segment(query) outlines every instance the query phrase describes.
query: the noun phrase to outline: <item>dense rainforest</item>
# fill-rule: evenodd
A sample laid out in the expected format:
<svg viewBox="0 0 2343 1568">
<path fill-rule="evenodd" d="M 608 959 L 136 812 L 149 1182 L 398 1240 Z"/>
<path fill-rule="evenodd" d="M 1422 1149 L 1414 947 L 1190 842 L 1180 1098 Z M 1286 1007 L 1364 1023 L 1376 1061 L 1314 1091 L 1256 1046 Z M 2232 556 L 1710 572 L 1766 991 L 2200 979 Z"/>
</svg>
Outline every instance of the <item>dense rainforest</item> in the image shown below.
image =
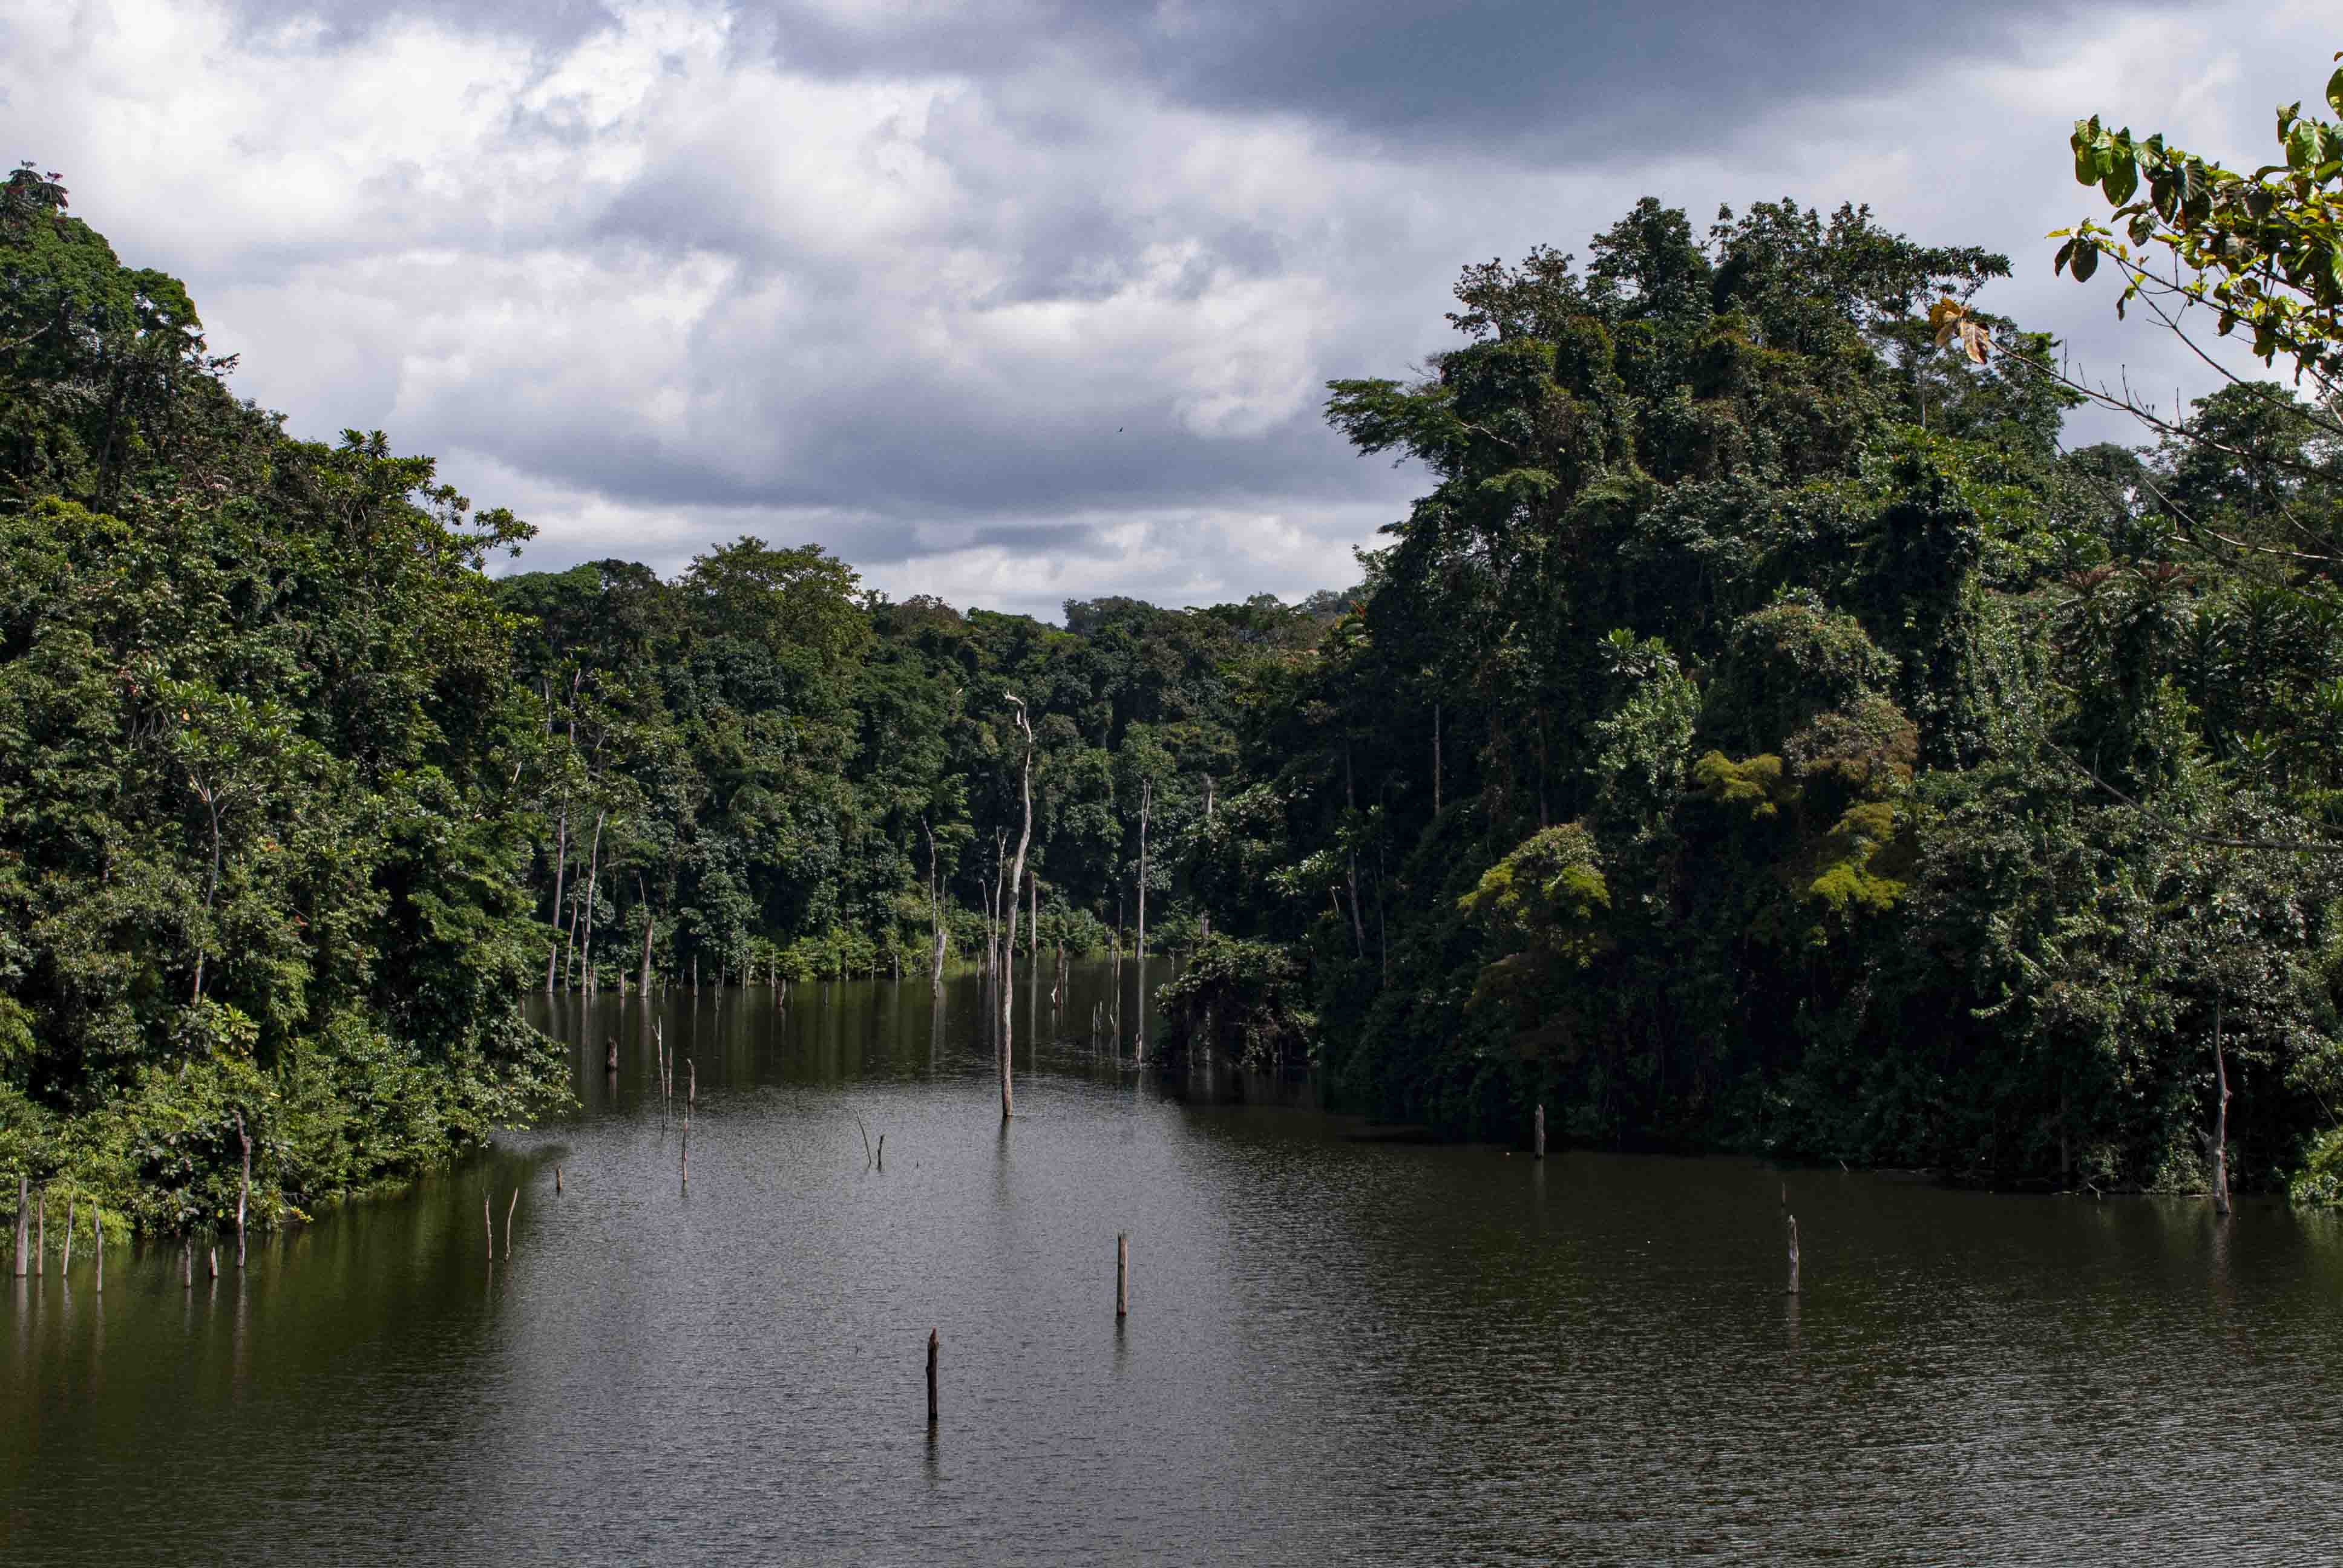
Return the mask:
<svg viewBox="0 0 2343 1568">
<path fill-rule="evenodd" d="M 2343 611 L 2328 541 L 2343 518 L 2343 440 L 2328 403 L 2278 381 L 2226 385 L 2137 447 L 2063 442 L 2079 401 L 2050 341 L 1983 308 L 2005 257 L 1905 240 L 1859 209 L 1762 203 L 1709 226 L 1647 199 L 1593 240 L 1586 265 L 1551 249 L 1463 270 L 1452 347 L 1419 379 L 1334 382 L 1327 416 L 1363 452 L 1419 464 L 1429 486 L 1346 591 L 1174 611 L 1121 598 L 1068 603 L 1062 625 L 875 593 L 825 549 L 738 539 L 671 577 L 618 559 L 548 573 L 511 568 L 533 530 L 458 495 L 378 432 L 314 444 L 236 395 L 181 285 L 122 262 L 30 165 L 0 190 L 0 1169 L 150 1231 L 181 1235 L 227 1223 L 244 1193 L 264 1224 L 417 1170 L 567 1095 L 567 1060 L 521 1020 L 528 991 L 937 973 L 991 962 L 1006 906 L 1026 911 L 1019 951 L 1176 950 L 1158 1059 L 1208 1049 L 1256 1066 L 1313 1066 L 1342 1102 L 1474 1136 L 1519 1137 L 1534 1104 L 1581 1142 L 1927 1166 L 1974 1181 L 2200 1191 L 2218 1177 L 2332 1201 L 2343 1164 Z M 1031 851 L 1014 884 L 1026 739 L 1031 723 Z"/>
</svg>

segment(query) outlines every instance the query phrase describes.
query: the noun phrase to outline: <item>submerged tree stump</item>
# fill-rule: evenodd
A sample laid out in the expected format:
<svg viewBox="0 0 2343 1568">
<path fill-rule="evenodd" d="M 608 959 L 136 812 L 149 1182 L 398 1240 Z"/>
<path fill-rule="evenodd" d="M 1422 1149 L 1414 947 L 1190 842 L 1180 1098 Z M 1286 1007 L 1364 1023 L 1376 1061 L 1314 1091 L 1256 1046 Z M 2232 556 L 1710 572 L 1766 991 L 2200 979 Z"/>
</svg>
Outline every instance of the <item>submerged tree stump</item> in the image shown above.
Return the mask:
<svg viewBox="0 0 2343 1568">
<path fill-rule="evenodd" d="M 927 1411 L 929 1423 L 933 1426 L 938 1419 L 938 1379 L 939 1337 L 937 1330 L 932 1329 L 927 1343 L 926 1362 Z"/>
<path fill-rule="evenodd" d="M 1785 1293 L 1794 1295 L 1800 1294 L 1800 1252 L 1797 1223 L 1794 1214 L 1787 1217 L 1787 1250 L 1788 1281 Z"/>
<path fill-rule="evenodd" d="M 1116 1285 L 1116 1317 L 1119 1322 L 1128 1315 L 1128 1271 L 1129 1251 L 1127 1232 L 1120 1232 L 1118 1236 Z"/>
<path fill-rule="evenodd" d="M 1545 1131 L 1545 1113 L 1542 1101 L 1535 1108 L 1534 1125 L 1534 1159 L 1544 1160 L 1545 1153 L 1546 1138 Z"/>
</svg>

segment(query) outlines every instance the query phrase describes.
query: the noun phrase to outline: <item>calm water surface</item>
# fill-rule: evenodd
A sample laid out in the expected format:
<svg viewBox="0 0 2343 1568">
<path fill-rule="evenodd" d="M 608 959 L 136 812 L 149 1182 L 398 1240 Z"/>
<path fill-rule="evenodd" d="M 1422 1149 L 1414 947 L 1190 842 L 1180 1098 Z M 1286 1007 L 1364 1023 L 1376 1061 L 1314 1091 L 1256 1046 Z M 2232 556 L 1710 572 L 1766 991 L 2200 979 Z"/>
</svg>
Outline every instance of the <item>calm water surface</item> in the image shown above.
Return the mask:
<svg viewBox="0 0 2343 1568">
<path fill-rule="evenodd" d="M 1256 1085 L 1161 1082 L 1090 1035 L 1102 973 L 1077 970 L 1053 1014 L 1046 980 L 1017 990 L 1051 1039 L 1020 1051 L 1019 1120 L 1001 1131 L 978 988 L 956 984 L 939 1020 L 923 982 L 797 987 L 784 1009 L 762 988 L 668 998 L 649 1011 L 699 1075 L 687 1191 L 679 1178 L 680 1118 L 663 1118 L 639 1002 L 554 1000 L 540 1019 L 573 1046 L 582 1109 L 397 1199 L 356 1205 L 256 1251 L 246 1273 L 183 1290 L 169 1260 L 113 1251 L 101 1299 L 82 1250 L 71 1277 L 6 1282 L 0 1315 L 0 1561 L 10 1563 L 1448 1563 L 1536 1562 L 2312 1563 L 2343 1558 L 2343 1222 L 2253 1202 L 2219 1226 L 2199 1203 L 2005 1197 L 1733 1162 L 1392 1143 Z M 1804 1295 L 1783 1292 L 1784 1183 L 1804 1240 Z M 942 1417 L 929 1432 L 921 1368 L 930 1328 L 941 1332 Z M 485 1257 L 483 1198 L 502 1221 L 518 1187 L 510 1261 Z M 1116 1232 L 1131 1236 L 1131 1315 L 1111 1311 Z"/>
</svg>

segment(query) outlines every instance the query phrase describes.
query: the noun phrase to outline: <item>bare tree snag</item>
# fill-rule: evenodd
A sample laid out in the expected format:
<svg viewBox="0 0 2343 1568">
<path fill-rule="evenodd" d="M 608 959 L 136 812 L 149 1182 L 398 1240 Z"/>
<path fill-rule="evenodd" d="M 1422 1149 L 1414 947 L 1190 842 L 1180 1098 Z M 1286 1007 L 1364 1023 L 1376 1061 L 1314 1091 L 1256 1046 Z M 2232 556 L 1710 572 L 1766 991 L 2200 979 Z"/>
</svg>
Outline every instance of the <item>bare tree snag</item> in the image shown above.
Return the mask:
<svg viewBox="0 0 2343 1568">
<path fill-rule="evenodd" d="M 1031 770 L 1034 744 L 1033 734 L 1023 700 L 1013 694 L 1005 694 L 1017 708 L 1016 722 L 1025 739 L 1021 779 L 1023 818 L 1008 891 L 1003 956 L 1013 953 L 1017 910 L 1016 902 L 1017 881 L 1022 878 L 1031 839 L 1032 817 Z M 1001 990 L 1001 1027 L 997 1054 L 1002 1121 L 1006 1122 L 1012 1115 L 1011 1060 L 1011 1032 L 1013 1022 L 1013 993 L 1004 970 Z"/>
<path fill-rule="evenodd" d="M 561 805 L 555 858 L 556 876 L 551 915 L 558 936 L 548 946 L 545 990 L 549 996 L 556 989 L 557 966 L 561 947 L 559 932 L 564 924 L 560 914 L 567 852 L 567 797 L 565 793 Z"/>
<path fill-rule="evenodd" d="M 2231 1093 L 2227 1081 L 2220 1003 L 2217 1000 L 2215 1010 L 2214 1050 L 2217 1071 L 2217 1114 L 2212 1148 L 2213 1201 L 2217 1214 L 2227 1216 L 2231 1212 L 2227 1165 L 2227 1110 Z"/>
<path fill-rule="evenodd" d="M 1146 900 L 1149 867 L 1149 829 L 1151 808 L 1151 779 L 1142 779 L 1139 869 L 1137 895 L 1135 955 L 1143 1002 L 1146 949 Z"/>
<path fill-rule="evenodd" d="M 608 811 L 598 812 L 589 860 L 589 872 L 580 919 L 583 933 L 580 948 L 583 987 L 589 995 L 597 989 L 591 950 L 595 901 L 598 873 L 598 846 Z"/>
<path fill-rule="evenodd" d="M 237 1234 L 236 1264 L 239 1271 L 245 1269 L 246 1258 L 246 1215 L 250 1185 L 251 1149 L 250 1140 L 239 1109 L 235 1118 L 242 1151 L 242 1171 L 236 1211 L 236 1227 Z"/>
<path fill-rule="evenodd" d="M 651 993 L 651 958 L 656 922 L 655 911 L 649 904 L 641 879 L 638 876 L 639 901 L 643 909 L 645 920 L 643 941 L 639 962 L 639 990 L 647 1000 Z"/>
</svg>

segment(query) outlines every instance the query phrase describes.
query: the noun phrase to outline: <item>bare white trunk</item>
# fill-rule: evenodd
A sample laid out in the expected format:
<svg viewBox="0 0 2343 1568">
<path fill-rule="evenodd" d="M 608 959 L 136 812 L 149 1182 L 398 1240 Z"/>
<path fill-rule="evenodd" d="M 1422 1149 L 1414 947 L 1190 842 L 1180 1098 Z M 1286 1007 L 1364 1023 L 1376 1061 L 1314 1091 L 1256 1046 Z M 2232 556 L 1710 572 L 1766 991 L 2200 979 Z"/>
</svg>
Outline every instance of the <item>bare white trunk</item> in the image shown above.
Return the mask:
<svg viewBox="0 0 2343 1568">
<path fill-rule="evenodd" d="M 1001 1112 L 1004 1124 L 1012 1114 L 1011 1042 L 1013 996 L 1006 964 L 1014 949 L 1018 880 L 1023 877 L 1031 829 L 1032 805 L 1031 784 L 1033 737 L 1023 702 L 1012 698 L 1018 708 L 1017 722 L 1026 742 L 1020 779 L 1023 818 L 1008 889 L 1002 951 L 1004 965 L 1001 979 L 1001 1026 L 998 1054 Z"/>
<path fill-rule="evenodd" d="M 582 943 L 583 978 L 586 988 L 589 992 L 595 989 L 591 955 L 592 925 L 598 873 L 598 845 L 607 814 L 606 809 L 598 813 L 589 861 L 589 873 L 581 916 L 584 931 Z"/>
<path fill-rule="evenodd" d="M 1138 892 L 1137 896 L 1135 955 L 1142 990 L 1144 986 L 1146 947 L 1146 900 L 1149 868 L 1148 838 L 1151 801 L 1151 780 L 1142 780 Z"/>
<path fill-rule="evenodd" d="M 242 1173 L 236 1211 L 236 1266 L 240 1271 L 245 1267 L 246 1259 L 246 1215 L 250 1184 L 251 1142 L 239 1110 L 236 1116 L 236 1123 L 242 1150 Z"/>
<path fill-rule="evenodd" d="M 2217 1071 L 2217 1115 L 2212 1151 L 2213 1201 L 2217 1213 L 2227 1216 L 2231 1211 L 2226 1157 L 2227 1131 L 2227 1110 L 2230 1096 L 2226 1076 L 2225 1054 L 2223 1047 L 2220 1004 L 2216 1002 L 2214 1045 Z"/>
<path fill-rule="evenodd" d="M 551 909 L 552 919 L 558 931 L 563 924 L 561 905 L 567 850 L 567 799 L 565 795 L 561 806 L 557 837 L 556 867 L 556 880 Z M 549 944 L 546 978 L 546 990 L 548 994 L 554 992 L 560 943 L 558 939 Z"/>
</svg>

